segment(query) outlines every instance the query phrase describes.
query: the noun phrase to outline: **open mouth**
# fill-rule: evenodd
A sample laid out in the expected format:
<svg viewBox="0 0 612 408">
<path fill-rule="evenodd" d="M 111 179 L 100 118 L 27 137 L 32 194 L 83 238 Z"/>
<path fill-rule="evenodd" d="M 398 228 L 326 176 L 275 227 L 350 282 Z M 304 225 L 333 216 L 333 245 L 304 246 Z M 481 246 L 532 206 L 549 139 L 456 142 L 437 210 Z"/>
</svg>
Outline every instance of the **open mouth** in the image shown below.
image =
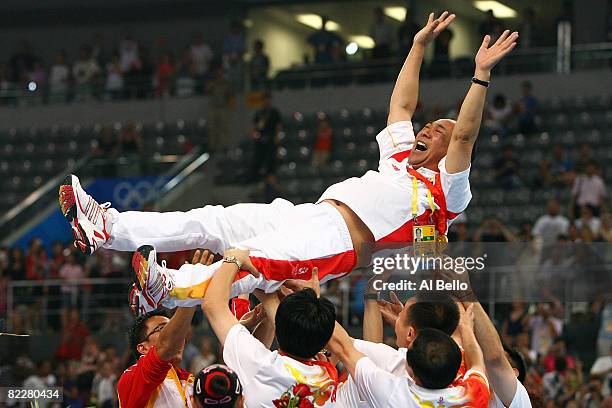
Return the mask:
<svg viewBox="0 0 612 408">
<path fill-rule="evenodd" d="M 418 141 L 415 146 L 415 149 L 423 152 L 428 150 L 428 146 L 423 142 L 422 141 Z"/>
</svg>

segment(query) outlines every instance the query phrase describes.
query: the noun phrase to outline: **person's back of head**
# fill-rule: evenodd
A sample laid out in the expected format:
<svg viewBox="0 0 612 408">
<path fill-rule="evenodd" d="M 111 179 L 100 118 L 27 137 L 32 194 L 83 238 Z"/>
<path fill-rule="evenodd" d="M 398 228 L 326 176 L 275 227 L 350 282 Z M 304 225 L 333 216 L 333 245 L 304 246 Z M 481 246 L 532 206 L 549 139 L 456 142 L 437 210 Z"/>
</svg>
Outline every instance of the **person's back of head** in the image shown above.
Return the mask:
<svg viewBox="0 0 612 408">
<path fill-rule="evenodd" d="M 196 376 L 193 387 L 193 393 L 196 404 L 196 406 L 204 408 L 210 407 L 221 408 L 237 408 L 242 406 L 242 390 L 240 382 L 236 373 L 227 366 L 219 364 L 215 364 L 201 370 Z"/>
<path fill-rule="evenodd" d="M 448 335 L 452 335 L 458 326 L 460 314 L 458 306 L 452 298 L 447 294 L 440 292 L 431 292 L 423 296 L 417 296 L 417 301 L 410 306 L 407 315 L 408 324 L 414 327 L 417 332 L 423 329 L 428 328 L 437 329 Z"/>
<path fill-rule="evenodd" d="M 318 298 L 315 292 L 311 289 L 304 289 L 288 296 L 281 301 L 275 317 L 276 335 L 280 350 L 292 356 L 305 359 L 311 358 L 324 348 L 331 337 L 334 329 L 336 315 L 334 305 L 328 300 L 324 298 Z"/>
<path fill-rule="evenodd" d="M 406 359 L 414 378 L 418 385 L 428 389 L 442 389 L 447 387 L 453 382 L 460 367 L 462 359 L 461 351 L 455 341 L 448 335 L 436 329 L 423 329 L 418 334 L 415 340 L 407 350 Z"/>
</svg>

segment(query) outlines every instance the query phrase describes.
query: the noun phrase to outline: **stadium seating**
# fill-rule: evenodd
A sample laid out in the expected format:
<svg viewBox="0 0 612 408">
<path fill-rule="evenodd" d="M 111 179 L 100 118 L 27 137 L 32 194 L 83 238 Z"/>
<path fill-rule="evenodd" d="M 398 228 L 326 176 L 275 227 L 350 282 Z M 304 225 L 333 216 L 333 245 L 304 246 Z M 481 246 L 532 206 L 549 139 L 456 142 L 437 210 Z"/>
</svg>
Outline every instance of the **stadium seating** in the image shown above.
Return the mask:
<svg viewBox="0 0 612 408">
<path fill-rule="evenodd" d="M 567 203 L 569 198 L 569 189 L 549 187 L 536 189 L 532 187 L 539 177 L 539 164 L 553 145 L 559 144 L 565 147 L 571 158 L 576 159 L 579 144 L 586 143 L 592 145 L 595 159 L 606 166 L 603 170 L 606 180 L 612 177 L 612 102 L 608 96 L 588 99 L 580 97 L 564 100 L 558 99 L 541 102 L 541 108 L 537 119 L 541 129 L 537 134 L 528 136 L 516 133 L 502 138 L 483 127 L 477 144 L 471 178 L 474 198 L 468 212 L 469 220 L 479 224 L 488 214 L 497 214 L 504 222 L 516 224 L 526 220 L 533 220 L 543 213 L 544 204 L 548 198 L 557 198 Z M 375 136 L 384 126 L 387 112 L 368 108 L 357 111 L 351 112 L 345 109 L 335 112 L 296 112 L 284 121 L 285 126 L 278 152 L 278 165 L 277 176 L 282 187 L 282 195 L 295 203 L 314 202 L 327 186 L 346 178 L 363 174 L 366 170 L 376 168 L 379 154 Z M 511 145 L 522 165 L 522 175 L 527 182 L 525 187 L 507 191 L 496 186 L 493 173 L 493 165 L 503 146 Z M 238 183 L 245 179 L 252 145 L 246 141 L 239 147 L 230 151 L 216 175 L 218 183 Z M 310 166 L 317 126 L 317 119 L 328 118 L 334 129 L 333 148 L 329 164 L 321 168 Z M 413 121 L 417 132 L 425 122 L 425 114 L 417 112 Z"/>
</svg>

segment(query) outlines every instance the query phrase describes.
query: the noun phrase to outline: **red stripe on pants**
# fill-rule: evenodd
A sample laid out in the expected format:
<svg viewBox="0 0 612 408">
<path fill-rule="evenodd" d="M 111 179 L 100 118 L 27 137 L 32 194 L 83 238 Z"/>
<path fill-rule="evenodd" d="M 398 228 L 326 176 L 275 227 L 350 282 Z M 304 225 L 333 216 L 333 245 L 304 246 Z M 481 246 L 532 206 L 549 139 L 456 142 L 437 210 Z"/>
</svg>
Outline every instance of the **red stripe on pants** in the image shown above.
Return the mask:
<svg viewBox="0 0 612 408">
<path fill-rule="evenodd" d="M 291 279 L 302 279 L 307 280 L 311 278 L 313 268 L 318 267 L 319 280 L 323 280 L 327 275 L 336 275 L 350 273 L 356 264 L 356 255 L 354 250 L 351 250 L 325 258 L 321 258 L 306 260 L 276 260 L 251 256 L 250 258 L 253 264 L 263 275 L 267 280 L 280 281 Z"/>
</svg>

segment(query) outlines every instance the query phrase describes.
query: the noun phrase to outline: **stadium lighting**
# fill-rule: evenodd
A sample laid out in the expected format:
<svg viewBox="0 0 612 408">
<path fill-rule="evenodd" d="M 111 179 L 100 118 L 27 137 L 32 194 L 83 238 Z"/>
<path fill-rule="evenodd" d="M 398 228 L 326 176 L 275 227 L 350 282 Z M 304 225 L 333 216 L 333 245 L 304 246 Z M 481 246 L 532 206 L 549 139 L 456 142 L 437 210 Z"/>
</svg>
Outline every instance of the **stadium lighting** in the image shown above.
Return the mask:
<svg viewBox="0 0 612 408">
<path fill-rule="evenodd" d="M 321 29 L 322 19 L 320 15 L 314 14 L 296 14 L 296 20 L 302 24 L 314 29 L 317 30 Z M 326 31 L 339 31 L 340 25 L 336 22 L 328 19 L 326 26 Z"/>
<path fill-rule="evenodd" d="M 395 20 L 402 22 L 405 20 L 406 12 L 407 11 L 405 7 L 385 7 L 384 9 L 384 13 L 389 17 Z"/>
<path fill-rule="evenodd" d="M 346 53 L 349 55 L 353 55 L 358 51 L 359 47 L 357 43 L 355 42 L 350 42 L 346 47 Z"/>
<path fill-rule="evenodd" d="M 497 1 L 491 0 L 478 0 L 473 2 L 474 7 L 484 12 L 492 10 L 494 14 L 497 18 L 515 18 L 517 15 L 517 11 Z"/>
<path fill-rule="evenodd" d="M 374 40 L 370 37 L 365 35 L 359 35 L 355 36 L 350 36 L 349 40 L 357 44 L 359 48 L 368 49 L 369 49 L 373 48 L 375 44 Z"/>
<path fill-rule="evenodd" d="M 37 87 L 37 86 L 36 82 L 32 81 L 31 80 L 28 84 L 28 90 L 32 92 L 36 91 Z"/>
</svg>

